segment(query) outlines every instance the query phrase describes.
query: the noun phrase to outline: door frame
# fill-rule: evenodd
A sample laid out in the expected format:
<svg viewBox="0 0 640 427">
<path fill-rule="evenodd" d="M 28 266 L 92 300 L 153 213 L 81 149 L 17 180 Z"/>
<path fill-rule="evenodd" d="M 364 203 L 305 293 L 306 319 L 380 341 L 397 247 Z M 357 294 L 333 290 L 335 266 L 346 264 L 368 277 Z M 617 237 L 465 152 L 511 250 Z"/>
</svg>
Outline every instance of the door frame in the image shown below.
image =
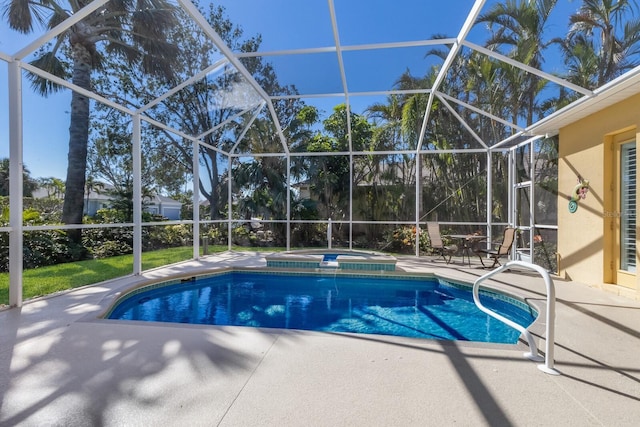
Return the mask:
<svg viewBox="0 0 640 427">
<path fill-rule="evenodd" d="M 605 143 L 609 148 L 606 152 L 610 153 L 610 158 L 606 162 L 610 167 L 604 169 L 609 171 L 607 178 L 609 191 L 609 202 L 605 205 L 604 220 L 604 262 L 605 282 L 613 283 L 628 288 L 636 288 L 637 280 L 637 274 L 620 269 L 621 259 L 621 244 L 620 239 L 621 217 L 621 180 L 620 176 L 622 168 L 621 161 L 621 150 L 623 145 L 634 141 L 637 146 L 636 127 L 607 135 Z"/>
</svg>

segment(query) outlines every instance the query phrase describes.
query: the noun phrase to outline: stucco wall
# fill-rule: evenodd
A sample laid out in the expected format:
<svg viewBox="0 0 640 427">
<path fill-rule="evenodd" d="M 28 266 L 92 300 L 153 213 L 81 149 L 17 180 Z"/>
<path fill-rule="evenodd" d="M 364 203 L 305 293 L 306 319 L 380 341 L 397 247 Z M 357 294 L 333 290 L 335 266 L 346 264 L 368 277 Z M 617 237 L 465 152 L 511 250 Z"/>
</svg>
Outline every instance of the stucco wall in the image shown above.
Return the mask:
<svg viewBox="0 0 640 427">
<path fill-rule="evenodd" d="M 605 237 L 612 234 L 605 232 L 605 227 L 611 226 L 606 213 L 609 212 L 612 195 L 611 182 L 611 171 L 613 167 L 613 155 L 610 149 L 613 135 L 635 128 L 636 133 L 640 127 L 640 94 L 605 109 L 560 130 L 559 149 L 558 188 L 559 192 L 558 217 L 558 249 L 560 264 L 560 274 L 570 279 L 593 285 L 599 285 L 611 279 L 604 262 L 611 256 L 604 251 L 611 251 L 611 245 L 605 242 Z M 574 213 L 570 213 L 568 207 L 568 198 L 575 186 L 579 175 L 589 180 L 590 188 L 586 198 L 578 202 L 578 210 Z"/>
</svg>

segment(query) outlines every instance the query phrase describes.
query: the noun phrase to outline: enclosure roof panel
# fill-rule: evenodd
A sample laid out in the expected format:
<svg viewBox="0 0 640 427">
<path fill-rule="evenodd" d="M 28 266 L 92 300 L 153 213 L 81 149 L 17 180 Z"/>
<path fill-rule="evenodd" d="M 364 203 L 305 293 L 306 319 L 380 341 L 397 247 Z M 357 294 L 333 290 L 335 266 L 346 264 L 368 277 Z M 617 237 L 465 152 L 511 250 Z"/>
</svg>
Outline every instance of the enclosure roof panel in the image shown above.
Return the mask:
<svg viewBox="0 0 640 427">
<path fill-rule="evenodd" d="M 70 77 L 55 77 L 35 61 L 42 52 L 55 46 L 66 32 L 90 26 L 99 27 L 99 19 L 111 5 L 106 0 L 93 0 L 50 29 L 35 25 L 29 34 L 21 34 L 9 28 L 6 13 L 0 23 L 0 61 L 16 63 L 26 72 L 85 95 L 109 107 L 127 113 L 140 113 L 158 126 L 168 114 L 162 101 L 173 101 L 203 85 L 208 87 L 212 112 L 233 102 L 235 107 L 207 125 L 210 129 L 224 128 L 233 117 L 248 118 L 236 122 L 236 137 L 248 135 L 244 127 L 263 117 L 274 127 L 283 153 L 293 146 L 286 133 L 292 123 L 284 123 L 280 113 L 283 103 L 298 100 L 321 110 L 320 123 L 335 111 L 335 99 L 341 100 L 350 112 L 370 117 L 372 105 L 384 103 L 394 96 L 420 96 L 414 148 L 437 147 L 437 143 L 426 136 L 439 120 L 436 110 L 459 124 L 465 145 L 474 149 L 504 146 L 532 135 L 554 134 L 561 127 L 640 91 L 640 67 L 633 68 L 624 75 L 591 90 L 569 77 L 575 64 L 563 57 L 558 41 L 567 35 L 571 17 L 583 3 L 558 1 L 534 36 L 517 26 L 505 25 L 501 33 L 500 24 L 508 22 L 507 15 L 492 19 L 491 14 L 502 7 L 534 5 L 540 7 L 554 2 L 500 2 L 496 0 L 459 0 L 446 2 L 417 0 L 229 0 L 192 2 L 188 0 L 170 0 L 179 10 L 180 17 L 187 20 L 196 47 L 206 47 L 209 56 L 201 63 L 188 64 L 173 87 L 149 86 L 149 97 L 142 102 L 110 93 L 99 93 L 78 87 Z M 208 133 L 208 129 L 187 130 L 184 123 L 176 124 L 185 112 L 178 111 L 163 126 L 183 137 L 196 139 Z M 511 100 L 524 104 L 526 97 L 517 90 L 531 89 L 536 84 L 534 116 L 504 107 Z M 536 41 L 525 52 L 522 44 L 512 43 L 520 33 Z M 563 108 L 553 107 L 562 96 L 573 101 Z M 500 129 L 499 138 L 482 130 L 489 127 Z M 230 77 L 222 84 L 213 81 L 213 74 Z M 227 146 L 251 148 L 231 138 Z M 352 124 L 348 117 L 345 130 L 351 142 Z M 528 60 L 537 50 L 544 51 L 537 61 Z M 215 16 L 228 20 L 229 27 L 214 21 Z M 510 79 L 520 85 L 520 89 L 503 84 Z M 95 78 L 110 79 L 96 70 Z M 497 74 L 503 78 L 498 84 L 492 80 Z M 110 50 L 100 51 L 109 61 Z M 274 80 L 267 82 L 264 76 L 270 73 Z M 630 63 L 638 63 L 638 57 L 630 57 Z M 145 80 L 133 83 L 144 86 Z"/>
</svg>

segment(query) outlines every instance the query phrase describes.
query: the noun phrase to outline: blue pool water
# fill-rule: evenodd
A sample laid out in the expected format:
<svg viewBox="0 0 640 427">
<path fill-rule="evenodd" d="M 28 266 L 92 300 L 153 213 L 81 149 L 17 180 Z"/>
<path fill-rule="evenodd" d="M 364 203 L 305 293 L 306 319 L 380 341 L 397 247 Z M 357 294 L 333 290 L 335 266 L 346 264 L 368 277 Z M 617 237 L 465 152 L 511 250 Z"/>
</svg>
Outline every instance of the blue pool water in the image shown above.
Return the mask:
<svg viewBox="0 0 640 427">
<path fill-rule="evenodd" d="M 478 310 L 473 301 L 469 287 L 440 282 L 436 279 L 409 279 L 353 277 L 304 274 L 267 274 L 240 272 L 230 272 L 142 291 L 122 299 L 107 317 L 111 319 L 119 319 L 216 325 L 228 325 L 390 335 L 432 339 L 511 343 L 517 342 L 520 333 Z M 534 321 L 536 313 L 522 303 L 508 302 L 492 294 L 482 293 L 481 298 L 484 305 L 526 327 Z"/>
</svg>

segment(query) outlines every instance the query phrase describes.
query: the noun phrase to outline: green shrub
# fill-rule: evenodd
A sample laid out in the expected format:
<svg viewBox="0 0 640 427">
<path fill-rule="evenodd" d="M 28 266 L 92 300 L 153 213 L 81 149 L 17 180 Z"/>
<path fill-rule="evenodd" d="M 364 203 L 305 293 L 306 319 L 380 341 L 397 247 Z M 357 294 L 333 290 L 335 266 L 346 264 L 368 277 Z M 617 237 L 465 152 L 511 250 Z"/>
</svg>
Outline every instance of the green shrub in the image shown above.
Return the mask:
<svg viewBox="0 0 640 427">
<path fill-rule="evenodd" d="M 227 234 L 228 236 L 226 225 L 224 226 L 208 227 L 201 235 L 209 237 L 209 244 L 214 245 L 227 245 Z"/>
<path fill-rule="evenodd" d="M 232 243 L 238 245 L 245 246 L 249 245 L 250 241 L 250 232 L 248 228 L 244 225 L 240 225 L 232 229 Z"/>
<path fill-rule="evenodd" d="M 92 248 L 92 255 L 98 259 L 107 258 L 120 255 L 133 253 L 133 248 L 129 244 L 125 242 L 121 242 L 111 241 L 108 240 L 101 244 L 97 245 Z"/>
<path fill-rule="evenodd" d="M 26 232 L 23 237 L 23 264 L 24 268 L 32 268 L 50 265 L 62 262 L 66 262 L 79 259 L 81 251 L 69 241 L 65 232 L 58 230 L 46 230 L 40 231 Z M 7 272 L 9 267 L 9 233 L 0 233 L 0 271 Z M 27 207 L 23 212 L 22 216 L 24 225 L 41 225 L 47 223 L 47 218 L 43 217 L 39 211 L 31 207 Z M 3 204 L 8 201 L 4 197 L 0 204 L 2 204 L 2 214 L 0 217 L 0 226 L 8 226 L 9 216 L 9 207 Z"/>
<path fill-rule="evenodd" d="M 114 209 L 99 209 L 93 217 L 85 217 L 85 223 L 104 224 L 114 224 L 117 226 L 106 228 L 94 228 L 84 229 L 82 233 L 82 242 L 84 246 L 93 258 L 105 258 L 118 255 L 128 254 L 132 252 L 133 240 L 133 231 L 132 227 L 118 227 L 117 224 L 125 222 L 126 219 L 124 214 Z"/>
<path fill-rule="evenodd" d="M 177 247 L 189 245 L 193 240 L 192 226 L 179 223 L 178 225 L 158 226 L 148 227 L 147 234 L 143 238 L 145 250 L 173 247 Z"/>
<path fill-rule="evenodd" d="M 415 253 L 416 235 L 416 230 L 415 226 L 402 226 L 386 232 L 384 236 L 387 242 L 386 250 L 387 250 L 399 253 Z M 421 229 L 419 247 L 420 245 L 420 251 L 426 251 L 429 247 L 428 239 L 426 231 Z"/>
</svg>

